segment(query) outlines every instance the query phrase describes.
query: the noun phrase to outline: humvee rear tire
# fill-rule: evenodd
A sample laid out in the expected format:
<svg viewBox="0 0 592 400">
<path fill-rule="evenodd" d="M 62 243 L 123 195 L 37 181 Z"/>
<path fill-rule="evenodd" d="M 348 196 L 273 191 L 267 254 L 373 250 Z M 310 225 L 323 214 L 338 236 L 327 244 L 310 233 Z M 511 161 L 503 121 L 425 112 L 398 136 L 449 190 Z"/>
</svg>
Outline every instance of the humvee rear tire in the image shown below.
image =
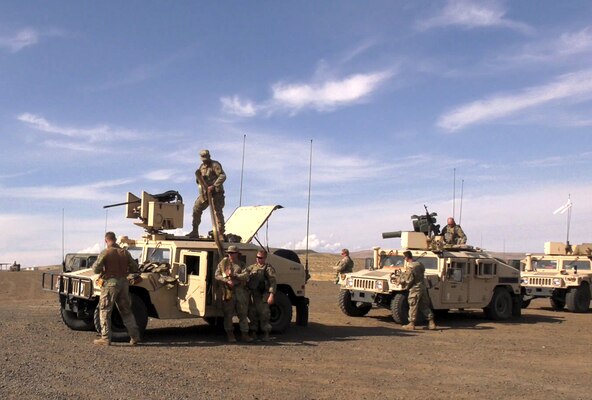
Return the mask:
<svg viewBox="0 0 592 400">
<path fill-rule="evenodd" d="M 512 315 L 512 298 L 510 294 L 507 289 L 498 286 L 495 290 L 492 298 L 488 306 L 483 309 L 487 317 L 493 320 L 504 320 L 509 319 Z"/>
<path fill-rule="evenodd" d="M 562 311 L 565 307 L 565 301 L 566 300 L 562 299 L 551 297 L 550 300 L 550 304 L 552 309 L 556 311 Z"/>
<path fill-rule="evenodd" d="M 148 321 L 148 314 L 146 306 L 143 301 L 138 295 L 131 293 L 130 296 L 132 305 L 131 306 L 134 317 L 141 337 L 143 337 Z M 115 305 L 111 317 L 111 325 L 112 341 L 124 341 L 129 339 L 129 335 L 119 313 L 118 309 Z M 97 332 L 101 333 L 100 314 L 99 306 L 97 306 L 94 313 L 94 322 Z"/>
<path fill-rule="evenodd" d="M 352 301 L 351 296 L 351 292 L 348 290 L 341 290 L 339 294 L 339 306 L 342 312 L 346 315 L 352 317 L 361 317 L 366 315 L 370 311 L 372 307 L 372 303 L 363 303 Z"/>
<path fill-rule="evenodd" d="M 78 318 L 76 313 L 71 311 L 66 310 L 62 306 L 60 310 L 61 314 L 61 317 L 66 326 L 71 329 L 77 331 L 90 331 L 95 330 L 94 322 L 92 318 L 82 319 Z"/>
<path fill-rule="evenodd" d="M 278 256 L 295 262 L 301 264 L 301 262 L 298 255 L 293 251 L 288 249 L 277 249 L 273 254 Z"/>
<path fill-rule="evenodd" d="M 309 312 L 309 306 L 308 302 L 303 299 L 302 301 L 298 302 L 297 306 L 296 307 L 296 324 L 299 326 L 304 326 L 304 327 L 308 326 Z"/>
<path fill-rule="evenodd" d="M 567 309 L 571 312 L 581 313 L 589 311 L 590 306 L 591 296 L 589 286 L 583 282 L 579 287 L 572 288 L 568 291 L 566 295 L 565 302 Z"/>
<path fill-rule="evenodd" d="M 275 300 L 274 304 L 270 305 L 270 323 L 272 327 L 272 332 L 277 333 L 281 333 L 285 331 L 289 326 L 291 322 L 292 318 L 292 305 L 290 300 L 286 294 L 278 290 L 275 295 Z"/>
<path fill-rule="evenodd" d="M 403 293 L 397 293 L 394 297 L 391 302 L 391 309 L 392 317 L 395 323 L 403 325 L 408 323 L 409 307 L 407 295 Z"/>
</svg>

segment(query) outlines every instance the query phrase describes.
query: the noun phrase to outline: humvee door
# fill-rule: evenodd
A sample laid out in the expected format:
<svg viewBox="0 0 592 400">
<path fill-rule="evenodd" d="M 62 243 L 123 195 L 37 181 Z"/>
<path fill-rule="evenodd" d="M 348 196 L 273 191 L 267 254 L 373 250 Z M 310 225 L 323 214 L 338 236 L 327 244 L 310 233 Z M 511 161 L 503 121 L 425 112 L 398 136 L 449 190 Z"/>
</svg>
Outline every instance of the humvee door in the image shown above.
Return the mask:
<svg viewBox="0 0 592 400">
<path fill-rule="evenodd" d="M 184 266 L 184 271 L 185 275 L 184 279 L 179 278 L 178 293 L 178 306 L 179 310 L 193 315 L 200 316 L 205 315 L 206 307 L 206 288 L 207 266 L 207 252 L 203 251 L 181 250 L 179 263 Z"/>
<path fill-rule="evenodd" d="M 461 305 L 467 303 L 469 290 L 469 281 L 468 276 L 470 272 L 470 268 L 471 260 L 458 258 L 460 259 L 448 258 L 445 263 L 445 268 L 442 275 L 441 292 L 441 302 L 448 305 L 459 304 Z"/>
<path fill-rule="evenodd" d="M 241 243 L 249 243 L 261 227 L 269 218 L 272 212 L 283 207 L 280 205 L 273 205 L 271 206 L 246 206 L 237 208 L 226 222 L 225 225 L 225 233 L 237 235 L 241 237 Z"/>
</svg>

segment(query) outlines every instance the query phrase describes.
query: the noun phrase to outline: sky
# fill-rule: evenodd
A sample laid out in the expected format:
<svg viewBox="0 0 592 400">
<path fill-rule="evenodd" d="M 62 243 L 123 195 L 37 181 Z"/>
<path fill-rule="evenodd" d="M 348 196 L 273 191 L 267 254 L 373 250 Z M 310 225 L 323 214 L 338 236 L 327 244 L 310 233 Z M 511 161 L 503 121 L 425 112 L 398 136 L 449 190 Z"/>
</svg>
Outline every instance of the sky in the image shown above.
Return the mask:
<svg viewBox="0 0 592 400">
<path fill-rule="evenodd" d="M 225 216 L 241 205 L 282 205 L 258 236 L 272 247 L 304 248 L 306 242 L 309 174 L 311 170 L 309 248 L 316 251 L 336 252 L 344 246 L 353 251 L 400 245 L 397 239 L 382 240 L 381 232 L 411 229 L 410 215 L 430 210 L 437 213 L 440 224 L 454 214 L 473 245 L 494 251 L 541 252 L 545 241 L 565 241 L 568 236 L 567 214 L 552 214 L 570 198 L 572 203 L 569 236 L 571 243 L 592 242 L 588 226 L 592 221 L 592 2 L 539 0 L 507 1 L 259 1 L 174 2 L 152 1 L 1 1 L 0 5 L 0 262 L 19 262 L 25 267 L 60 263 L 64 252 L 100 251 L 105 230 L 136 238 L 142 233 L 120 208 L 103 209 L 104 205 L 125 201 L 126 193 L 180 191 L 185 203 L 184 233 L 191 230 L 191 209 L 197 193 L 194 174 L 201 149 L 208 149 L 227 173 Z M 205 213 L 201 233 L 210 229 L 209 213 Z"/>
</svg>

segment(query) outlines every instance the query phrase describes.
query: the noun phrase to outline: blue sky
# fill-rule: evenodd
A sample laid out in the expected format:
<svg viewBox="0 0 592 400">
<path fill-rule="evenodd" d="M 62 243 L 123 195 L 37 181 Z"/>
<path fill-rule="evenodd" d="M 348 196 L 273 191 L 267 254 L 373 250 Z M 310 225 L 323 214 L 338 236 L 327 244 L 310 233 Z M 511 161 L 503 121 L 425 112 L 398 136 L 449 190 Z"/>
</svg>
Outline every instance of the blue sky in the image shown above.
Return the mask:
<svg viewBox="0 0 592 400">
<path fill-rule="evenodd" d="M 123 208 L 104 211 L 102 205 L 124 201 L 126 192 L 179 190 L 186 203 L 185 232 L 191 227 L 190 212 L 197 190 L 194 180 L 199 150 L 207 147 L 228 173 L 225 215 L 229 216 L 239 203 L 243 135 L 247 135 L 242 204 L 283 204 L 269 224 L 269 242 L 271 246 L 301 247 L 305 239 L 309 149 L 313 140 L 312 200 L 309 244 L 317 251 L 335 251 L 344 246 L 355 250 L 398 245 L 398 240 L 382 241 L 380 232 L 410 228 L 410 215 L 423 211 L 423 203 L 438 213 L 440 222 L 453 213 L 453 174 L 456 169 L 456 218 L 460 217 L 460 188 L 463 181 L 462 225 L 472 244 L 498 251 L 542 251 L 544 241 L 563 241 L 566 237 L 566 217 L 551 213 L 571 196 L 574 205 L 570 236 L 571 243 L 592 242 L 586 225 L 592 221 L 592 191 L 590 174 L 592 163 L 592 3 L 585 1 L 462 1 L 282 2 L 268 1 L 174 2 L 140 1 L 112 2 L 21 1 L 0 3 L 0 136 L 2 153 L 0 175 L 0 262 L 18 261 L 25 266 L 59 263 L 62 250 L 62 215 L 64 211 L 66 252 L 100 248 L 105 228 L 134 237 L 141 232 L 123 217 Z"/>
</svg>

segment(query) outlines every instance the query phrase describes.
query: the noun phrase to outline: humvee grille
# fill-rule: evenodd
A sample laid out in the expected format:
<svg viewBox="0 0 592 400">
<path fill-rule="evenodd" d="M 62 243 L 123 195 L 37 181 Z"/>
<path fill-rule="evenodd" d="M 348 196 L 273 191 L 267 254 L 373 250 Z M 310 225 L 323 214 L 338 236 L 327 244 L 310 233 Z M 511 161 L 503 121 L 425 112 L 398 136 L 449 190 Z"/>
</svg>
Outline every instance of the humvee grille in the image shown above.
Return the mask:
<svg viewBox="0 0 592 400">
<path fill-rule="evenodd" d="M 355 289 L 374 290 L 375 288 L 375 280 L 371 280 L 358 278 L 354 278 L 354 287 Z"/>
<path fill-rule="evenodd" d="M 528 282 L 529 286 L 553 286 L 552 278 L 544 277 L 530 277 L 529 279 L 528 277 Z"/>
</svg>

